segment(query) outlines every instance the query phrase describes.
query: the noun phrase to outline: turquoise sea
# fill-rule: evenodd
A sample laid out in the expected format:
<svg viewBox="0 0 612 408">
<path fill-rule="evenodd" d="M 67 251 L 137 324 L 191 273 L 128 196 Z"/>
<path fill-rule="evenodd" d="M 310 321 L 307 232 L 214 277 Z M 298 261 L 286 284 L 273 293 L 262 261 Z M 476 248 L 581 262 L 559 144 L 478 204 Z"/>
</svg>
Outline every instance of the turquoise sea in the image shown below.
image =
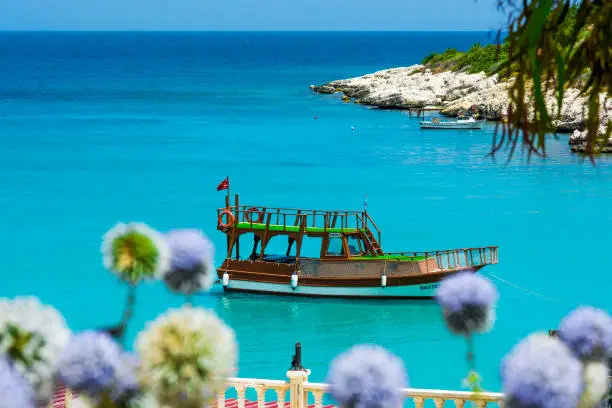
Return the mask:
<svg viewBox="0 0 612 408">
<path fill-rule="evenodd" d="M 232 193 L 239 193 L 244 204 L 317 208 L 362 208 L 364 194 L 368 194 L 369 211 L 383 231 L 383 246 L 388 250 L 422 250 L 499 245 L 499 264 L 482 271 L 494 274 L 501 296 L 494 331 L 476 339 L 476 362 L 488 390 L 499 390 L 499 360 L 515 342 L 532 331 L 552 329 L 570 309 L 582 303 L 612 309 L 610 290 L 612 268 L 607 262 L 611 226 L 612 174 L 610 158 L 603 158 L 594 166 L 569 153 L 566 135 L 550 142 L 548 160 L 516 158 L 506 166 L 504 152 L 494 162 L 489 156 L 494 124 L 481 131 L 421 131 L 416 118 L 402 112 L 378 110 L 340 102 L 339 97 L 313 94 L 307 85 L 419 62 L 424 55 L 450 47 L 466 48 L 475 41 L 488 42 L 495 37 L 482 32 L 336 33 L 0 33 L 0 191 L 2 296 L 34 294 L 62 311 L 74 331 L 115 323 L 121 314 L 125 290 L 102 266 L 99 248 L 103 233 L 119 221 L 141 221 L 163 231 L 179 227 L 201 227 L 217 244 L 217 264 L 223 260 L 225 237 L 216 230 L 216 208 L 223 205 L 224 194 L 214 189 L 223 178 L 230 175 Z M 435 302 L 317 300 L 249 295 L 210 294 L 198 297 L 197 303 L 215 309 L 236 331 L 240 346 L 240 376 L 284 378 L 296 340 L 303 343 L 304 364 L 312 370 L 311 381 L 323 381 L 330 358 L 358 342 L 380 343 L 405 359 L 413 387 L 459 389 L 466 371 L 464 342 L 447 333 Z M 181 305 L 182 299 L 168 293 L 160 283 L 139 288 L 137 309 L 129 338 L 167 307 Z"/>
</svg>

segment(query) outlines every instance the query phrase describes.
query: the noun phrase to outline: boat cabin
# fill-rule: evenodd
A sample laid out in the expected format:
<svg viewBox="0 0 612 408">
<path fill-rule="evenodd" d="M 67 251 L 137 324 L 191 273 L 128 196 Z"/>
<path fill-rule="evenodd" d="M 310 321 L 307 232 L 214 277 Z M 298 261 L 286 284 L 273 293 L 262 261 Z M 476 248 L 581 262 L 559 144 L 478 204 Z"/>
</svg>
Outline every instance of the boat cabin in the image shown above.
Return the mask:
<svg viewBox="0 0 612 408">
<path fill-rule="evenodd" d="M 367 240 L 365 240 L 361 234 L 352 232 L 304 232 L 303 242 L 309 240 L 309 238 L 320 238 L 318 247 L 318 253 L 314 254 L 311 249 L 310 253 L 315 257 L 321 259 L 358 258 L 368 256 L 376 256 L 376 254 Z M 262 242 L 263 237 L 266 235 L 260 231 L 252 231 L 252 244 L 250 254 L 248 259 L 252 261 L 258 261 L 282 263 L 294 263 L 299 255 L 305 256 L 297 251 L 295 246 L 296 238 L 291 233 L 281 234 L 268 234 L 266 243 L 269 245 L 273 238 L 279 235 L 287 235 L 286 251 L 282 254 L 276 253 L 268 253 Z M 238 232 L 235 244 L 235 251 L 240 251 L 239 243 L 242 237 L 249 234 L 250 230 L 245 232 Z M 240 259 L 240 253 L 238 252 L 235 257 Z"/>
<path fill-rule="evenodd" d="M 383 255 L 380 245 L 380 232 L 366 211 L 330 211 L 240 206 L 238 205 L 224 207 L 218 210 L 218 229 L 227 234 L 227 257 L 231 259 L 288 264 L 294 264 L 298 258 L 335 259 L 356 260 Z"/>
</svg>

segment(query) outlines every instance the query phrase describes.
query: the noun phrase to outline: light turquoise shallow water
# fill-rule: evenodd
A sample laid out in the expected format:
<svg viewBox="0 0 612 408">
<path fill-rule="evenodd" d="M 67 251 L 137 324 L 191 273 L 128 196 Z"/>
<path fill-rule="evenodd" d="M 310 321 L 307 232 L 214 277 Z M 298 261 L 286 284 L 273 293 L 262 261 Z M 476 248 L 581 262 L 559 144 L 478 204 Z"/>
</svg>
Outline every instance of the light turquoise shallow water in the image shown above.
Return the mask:
<svg viewBox="0 0 612 408">
<path fill-rule="evenodd" d="M 499 264 L 482 270 L 554 299 L 540 297 L 499 281 L 501 296 L 494 331 L 477 339 L 477 365 L 489 390 L 499 390 L 498 361 L 517 340 L 532 331 L 552 329 L 573 306 L 586 303 L 609 309 L 612 305 L 609 293 L 611 268 L 608 264 L 612 175 L 609 158 L 603 158 L 595 168 L 570 154 L 565 136 L 550 141 L 549 160 L 494 162 L 488 157 L 494 125 L 480 131 L 421 131 L 416 118 L 403 113 L 375 110 L 340 102 L 338 97 L 311 94 L 308 84 L 416 62 L 429 51 L 454 45 L 461 47 L 483 37 L 483 33 L 213 34 L 0 34 L 0 187 L 2 295 L 34 294 L 61 309 L 74 330 L 114 323 L 120 316 L 125 290 L 101 267 L 100 238 L 117 221 L 141 220 L 161 230 L 182 227 L 201 227 L 218 245 L 217 263 L 222 261 L 224 237 L 215 230 L 215 209 L 223 204 L 223 195 L 214 188 L 227 174 L 245 204 L 318 208 L 361 208 L 364 192 L 369 194 L 369 211 L 382 230 L 384 249 L 408 251 L 491 245 L 499 245 Z M 317 300 L 261 296 L 212 294 L 198 297 L 198 303 L 214 308 L 236 331 L 240 343 L 240 376 L 283 378 L 291 360 L 293 342 L 302 341 L 305 365 L 312 370 L 312 380 L 323 380 L 329 359 L 354 344 L 371 341 L 387 347 L 405 359 L 413 387 L 458 389 L 465 373 L 463 341 L 446 333 L 438 308 L 433 302 Z M 182 300 L 167 293 L 160 284 L 141 287 L 131 337 L 149 320 Z"/>
</svg>

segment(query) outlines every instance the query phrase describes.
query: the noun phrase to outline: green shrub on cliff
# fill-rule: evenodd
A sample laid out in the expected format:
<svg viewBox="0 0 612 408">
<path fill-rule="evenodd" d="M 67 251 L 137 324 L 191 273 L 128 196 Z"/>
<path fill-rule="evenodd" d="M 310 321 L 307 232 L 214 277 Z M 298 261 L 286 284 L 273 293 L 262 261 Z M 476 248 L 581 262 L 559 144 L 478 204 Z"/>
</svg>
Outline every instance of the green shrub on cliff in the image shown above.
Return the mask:
<svg viewBox="0 0 612 408">
<path fill-rule="evenodd" d="M 423 60 L 422 64 L 426 66 L 434 72 L 439 72 L 448 70 L 472 73 L 484 72 L 488 74 L 496 73 L 507 59 L 507 45 L 503 44 L 501 46 L 493 45 L 482 45 L 478 43 L 472 46 L 467 52 L 460 52 L 453 48 L 449 48 L 443 53 L 432 53 Z"/>
<path fill-rule="evenodd" d="M 503 77 L 511 75 L 507 68 L 509 46 L 507 42 L 499 44 L 491 44 L 483 45 L 479 43 L 474 44 L 468 51 L 459 51 L 455 48 L 449 48 L 442 53 L 432 53 L 423 59 L 421 63 L 434 72 L 453 71 L 472 73 L 484 72 L 489 75 L 496 73 Z M 568 47 L 575 39 L 575 29 L 579 6 L 575 5 L 569 8 L 563 22 L 557 26 L 552 34 L 556 42 L 564 47 Z"/>
</svg>

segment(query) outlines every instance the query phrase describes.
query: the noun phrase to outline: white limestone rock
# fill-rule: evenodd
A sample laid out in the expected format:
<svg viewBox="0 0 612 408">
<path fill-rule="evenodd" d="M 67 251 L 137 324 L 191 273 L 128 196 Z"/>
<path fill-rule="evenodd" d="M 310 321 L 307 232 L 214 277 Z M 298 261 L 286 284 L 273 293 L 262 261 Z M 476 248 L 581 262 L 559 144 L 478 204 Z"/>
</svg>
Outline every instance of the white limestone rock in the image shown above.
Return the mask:
<svg viewBox="0 0 612 408">
<path fill-rule="evenodd" d="M 420 108 L 431 105 L 440 106 L 445 102 L 456 100 L 471 93 L 483 90 L 494 86 L 497 82 L 497 76 L 487 77 L 484 73 L 474 74 L 447 72 L 435 74 L 428 70 L 424 70 L 422 65 L 414 65 L 409 67 L 395 68 L 381 71 L 354 78 L 333 81 L 324 85 L 311 87 L 315 92 L 329 93 L 333 90 L 341 92 L 350 97 L 358 100 L 362 104 L 388 108 Z"/>
<path fill-rule="evenodd" d="M 442 106 L 441 113 L 451 116 L 456 116 L 460 111 L 469 109 L 470 107 L 475 106 L 481 114 L 490 120 L 501 120 L 508 108 L 510 101 L 508 97 L 507 83 L 503 82 L 498 82 L 489 87 L 478 90 L 455 100 L 447 102 Z"/>
<path fill-rule="evenodd" d="M 598 134 L 603 137 L 605 136 L 608 124 L 612 119 L 612 99 L 601 93 L 600 98 L 602 108 L 599 113 L 600 123 Z M 576 152 L 582 152 L 586 151 L 586 130 L 575 129 L 569 139 L 569 144 L 572 150 Z M 612 136 L 608 138 L 606 146 L 602 146 L 602 151 L 607 153 L 612 152 Z M 586 100 L 582 101 L 586 104 Z"/>
</svg>

